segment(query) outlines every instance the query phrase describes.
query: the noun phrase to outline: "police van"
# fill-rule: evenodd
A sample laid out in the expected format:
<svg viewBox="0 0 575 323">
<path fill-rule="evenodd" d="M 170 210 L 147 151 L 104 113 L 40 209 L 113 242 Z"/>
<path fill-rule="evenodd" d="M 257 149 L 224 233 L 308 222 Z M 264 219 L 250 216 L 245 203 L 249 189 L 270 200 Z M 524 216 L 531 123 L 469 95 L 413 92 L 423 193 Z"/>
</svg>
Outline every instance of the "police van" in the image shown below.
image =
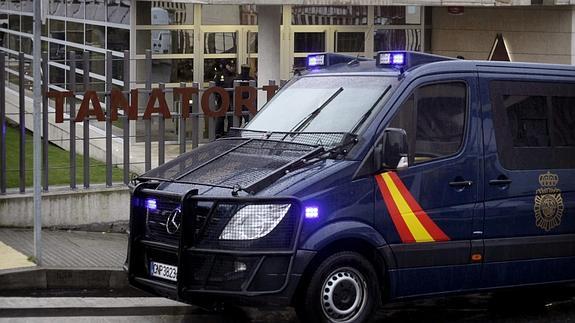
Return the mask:
<svg viewBox="0 0 575 323">
<path fill-rule="evenodd" d="M 432 295 L 575 281 L 575 66 L 458 60 L 416 52 L 379 52 L 373 60 L 327 53 L 308 56 L 308 71 L 290 80 L 243 129 L 237 129 L 234 134 L 200 147 L 140 176 L 132 187 L 130 237 L 128 263 L 130 284 L 157 295 L 210 308 L 222 304 L 294 306 L 300 320 L 315 322 L 361 322 L 367 320 L 380 304 L 397 300 Z"/>
</svg>

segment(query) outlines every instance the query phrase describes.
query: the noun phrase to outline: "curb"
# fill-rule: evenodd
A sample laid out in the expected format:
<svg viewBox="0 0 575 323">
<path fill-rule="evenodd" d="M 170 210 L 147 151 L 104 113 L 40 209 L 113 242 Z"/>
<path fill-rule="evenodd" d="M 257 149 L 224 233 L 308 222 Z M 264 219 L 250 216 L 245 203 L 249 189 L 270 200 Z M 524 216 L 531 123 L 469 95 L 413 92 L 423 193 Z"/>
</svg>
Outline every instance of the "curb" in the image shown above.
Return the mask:
<svg viewBox="0 0 575 323">
<path fill-rule="evenodd" d="M 112 289 L 121 290 L 130 288 L 127 277 L 127 273 L 118 268 L 103 268 L 99 269 L 89 268 L 76 268 L 72 269 L 58 268 L 35 267 L 33 268 L 26 268 L 0 271 L 0 286 L 2 286 L 0 293 L 18 290 L 39 290 L 62 289 Z"/>
</svg>

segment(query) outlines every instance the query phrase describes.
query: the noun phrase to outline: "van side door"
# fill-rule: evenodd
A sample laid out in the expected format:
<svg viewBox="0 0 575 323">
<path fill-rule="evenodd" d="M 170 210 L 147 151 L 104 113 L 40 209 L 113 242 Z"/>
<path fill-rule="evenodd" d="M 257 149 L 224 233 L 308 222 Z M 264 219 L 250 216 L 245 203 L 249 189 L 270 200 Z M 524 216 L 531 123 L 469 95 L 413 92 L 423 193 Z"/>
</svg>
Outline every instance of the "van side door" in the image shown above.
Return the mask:
<svg viewBox="0 0 575 323">
<path fill-rule="evenodd" d="M 466 289 L 473 285 L 473 280 L 479 281 L 480 264 L 471 265 L 473 230 L 480 226 L 481 210 L 479 186 L 481 187 L 480 165 L 482 156 L 481 147 L 481 133 L 476 74 L 471 73 L 418 78 L 406 91 L 398 101 L 397 107 L 386 126 L 406 130 L 409 149 L 409 165 L 407 169 L 376 174 L 375 220 L 376 226 L 388 242 L 396 260 L 396 267 L 389 271 L 390 281 L 394 282 L 391 293 L 396 297 Z"/>
<path fill-rule="evenodd" d="M 485 204 L 484 241 L 485 247 L 483 281 L 484 287 L 508 286 L 575 279 L 575 78 L 539 75 L 499 74 L 494 71 L 479 74 L 483 112 L 485 163 Z"/>
</svg>

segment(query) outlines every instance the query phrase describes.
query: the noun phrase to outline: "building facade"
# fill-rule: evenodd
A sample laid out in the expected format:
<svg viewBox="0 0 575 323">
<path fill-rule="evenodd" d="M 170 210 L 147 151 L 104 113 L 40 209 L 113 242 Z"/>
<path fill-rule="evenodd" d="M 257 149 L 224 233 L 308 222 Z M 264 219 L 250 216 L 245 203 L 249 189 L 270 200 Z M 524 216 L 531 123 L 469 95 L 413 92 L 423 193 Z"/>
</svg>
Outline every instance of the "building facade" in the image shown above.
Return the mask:
<svg viewBox="0 0 575 323">
<path fill-rule="evenodd" d="M 213 79 L 218 66 L 227 65 L 237 72 L 242 64 L 250 65 L 252 78 L 257 76 L 259 52 L 265 48 L 258 47 L 258 17 L 263 9 L 258 2 L 268 4 L 274 1 L 253 1 L 248 4 L 229 4 L 222 1 L 209 1 L 205 4 L 180 1 L 116 0 L 49 0 L 47 20 L 43 28 L 42 47 L 49 54 L 49 74 L 50 88 L 56 90 L 68 89 L 74 76 L 81 92 L 84 70 L 81 62 L 76 63 L 79 69 L 75 76 L 68 73 L 71 60 L 70 52 L 89 54 L 89 87 L 101 93 L 105 91 L 106 69 L 105 54 L 110 50 L 113 57 L 111 72 L 115 86 L 123 86 L 124 51 L 130 51 L 131 81 L 134 87 L 143 87 L 149 76 L 153 84 L 164 83 L 168 87 L 177 87 L 182 82 L 197 82 L 205 86 Z M 305 56 L 310 53 L 329 51 L 369 57 L 382 50 L 414 50 L 470 59 L 489 59 L 499 35 L 500 44 L 511 60 L 518 61 L 575 64 L 575 0 L 562 0 L 547 6 L 545 1 L 529 2 L 513 0 L 509 2 L 477 2 L 461 3 L 467 7 L 450 7 L 438 1 L 421 1 L 412 5 L 379 5 L 379 3 L 395 4 L 389 1 L 349 1 L 349 5 L 330 6 L 328 1 L 301 1 L 297 4 L 274 5 L 279 11 L 279 79 L 288 79 L 304 66 Z M 32 51 L 33 0 L 0 0 L 0 48 L 13 56 L 23 51 L 30 59 Z M 146 51 L 152 54 L 152 74 L 148 75 L 146 64 Z M 177 129 L 175 125 L 166 129 L 175 141 Z"/>
</svg>

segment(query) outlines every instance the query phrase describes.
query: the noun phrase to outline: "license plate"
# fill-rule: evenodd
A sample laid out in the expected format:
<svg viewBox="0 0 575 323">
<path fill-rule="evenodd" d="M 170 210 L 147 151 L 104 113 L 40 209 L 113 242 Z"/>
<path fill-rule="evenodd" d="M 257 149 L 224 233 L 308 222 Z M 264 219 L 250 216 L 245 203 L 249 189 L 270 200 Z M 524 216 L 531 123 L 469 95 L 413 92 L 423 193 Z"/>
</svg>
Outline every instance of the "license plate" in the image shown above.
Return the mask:
<svg viewBox="0 0 575 323">
<path fill-rule="evenodd" d="M 151 263 L 150 261 L 150 275 L 152 276 L 170 280 L 173 281 L 177 281 L 177 266 L 168 265 L 152 261 Z"/>
</svg>

